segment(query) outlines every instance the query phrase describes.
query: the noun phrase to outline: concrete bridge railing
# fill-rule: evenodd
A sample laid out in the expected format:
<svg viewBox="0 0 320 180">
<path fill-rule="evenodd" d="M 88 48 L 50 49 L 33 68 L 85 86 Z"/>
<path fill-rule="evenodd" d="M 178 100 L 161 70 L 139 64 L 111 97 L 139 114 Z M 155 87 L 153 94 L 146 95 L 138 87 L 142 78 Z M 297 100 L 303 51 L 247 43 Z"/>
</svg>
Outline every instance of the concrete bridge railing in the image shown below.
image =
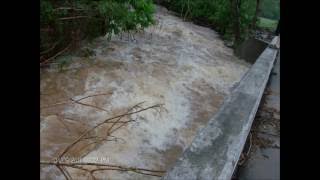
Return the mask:
<svg viewBox="0 0 320 180">
<path fill-rule="evenodd" d="M 173 167 L 169 169 L 163 178 L 165 180 L 213 180 L 230 180 L 235 169 L 248 135 L 257 110 L 259 105 L 277 54 L 278 50 L 275 46 L 279 46 L 279 37 L 275 37 L 266 49 L 261 54 L 248 72 L 242 79 L 237 87 L 231 93 L 215 116 L 211 118 L 206 126 L 199 131 L 192 143 L 184 152 Z"/>
</svg>

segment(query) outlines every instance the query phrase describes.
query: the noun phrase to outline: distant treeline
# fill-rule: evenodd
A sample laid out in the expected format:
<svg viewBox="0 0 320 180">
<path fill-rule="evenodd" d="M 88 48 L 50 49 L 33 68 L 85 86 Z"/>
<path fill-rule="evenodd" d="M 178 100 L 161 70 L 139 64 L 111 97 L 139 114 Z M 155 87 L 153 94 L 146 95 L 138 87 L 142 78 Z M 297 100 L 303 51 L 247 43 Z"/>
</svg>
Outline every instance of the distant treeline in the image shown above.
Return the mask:
<svg viewBox="0 0 320 180">
<path fill-rule="evenodd" d="M 40 62 L 46 62 L 67 50 L 76 46 L 82 39 L 92 39 L 99 36 L 106 35 L 110 37 L 121 32 L 127 32 L 141 30 L 154 23 L 153 15 L 155 10 L 154 2 L 160 3 L 169 9 L 176 12 L 186 20 L 191 20 L 201 25 L 210 26 L 227 38 L 234 40 L 235 44 L 241 42 L 256 25 L 258 16 L 274 19 L 279 19 L 279 0 L 152 0 L 56 0 L 40 0 Z"/>
<path fill-rule="evenodd" d="M 161 2 L 168 8 L 179 13 L 183 18 L 191 20 L 197 23 L 206 25 L 212 27 L 223 35 L 228 37 L 241 36 L 237 38 L 243 38 L 251 27 L 253 22 L 256 10 L 256 0 L 165 0 Z"/>
<path fill-rule="evenodd" d="M 235 44 L 240 42 L 245 39 L 251 30 L 256 28 L 256 25 L 258 20 L 257 16 L 262 16 L 268 18 L 274 19 L 278 19 L 280 13 L 279 6 L 279 0 L 157 0 L 155 1 L 165 6 L 169 9 L 178 13 L 182 17 L 187 20 L 190 20 L 202 25 L 205 25 L 211 27 L 227 38 L 234 40 Z"/>
</svg>

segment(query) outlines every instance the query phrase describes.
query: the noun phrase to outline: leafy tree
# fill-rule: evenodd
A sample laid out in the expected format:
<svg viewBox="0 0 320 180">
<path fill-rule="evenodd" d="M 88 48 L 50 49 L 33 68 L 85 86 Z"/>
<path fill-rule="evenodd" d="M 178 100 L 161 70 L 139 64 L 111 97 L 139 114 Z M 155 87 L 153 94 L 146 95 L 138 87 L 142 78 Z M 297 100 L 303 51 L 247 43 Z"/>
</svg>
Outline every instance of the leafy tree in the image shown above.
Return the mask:
<svg viewBox="0 0 320 180">
<path fill-rule="evenodd" d="M 236 42 L 240 41 L 245 38 L 252 25 L 253 20 L 255 13 L 256 4 L 256 0 L 192 0 L 165 0 L 163 3 L 166 7 L 174 11 L 179 12 L 181 16 L 187 19 L 212 27 L 226 37 L 234 37 Z"/>
<path fill-rule="evenodd" d="M 53 56 L 70 45 L 70 44 L 74 46 L 83 39 L 92 39 L 98 36 L 107 35 L 109 38 L 113 35 L 122 32 L 127 32 L 142 29 L 154 23 L 153 15 L 154 11 L 154 6 L 152 0 L 70 0 L 40 0 L 40 61 L 41 61 Z"/>
<path fill-rule="evenodd" d="M 256 8 L 255 13 L 252 24 L 252 28 L 255 29 L 256 28 L 256 24 L 258 19 L 257 19 L 260 13 L 261 0 L 256 0 Z"/>
</svg>

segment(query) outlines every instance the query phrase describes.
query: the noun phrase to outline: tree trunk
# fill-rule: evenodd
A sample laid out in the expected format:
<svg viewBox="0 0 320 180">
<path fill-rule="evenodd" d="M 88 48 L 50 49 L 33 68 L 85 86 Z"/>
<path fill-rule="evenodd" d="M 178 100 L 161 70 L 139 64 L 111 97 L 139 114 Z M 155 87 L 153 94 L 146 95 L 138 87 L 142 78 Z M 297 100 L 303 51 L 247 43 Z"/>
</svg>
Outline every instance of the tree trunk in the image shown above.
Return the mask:
<svg viewBox="0 0 320 180">
<path fill-rule="evenodd" d="M 240 9 L 241 1 L 239 0 L 231 0 L 231 4 L 233 19 L 233 25 L 234 39 L 236 44 L 240 42 L 241 37 L 240 24 Z"/>
<path fill-rule="evenodd" d="M 260 8 L 261 0 L 257 0 L 256 3 L 256 9 L 252 24 L 252 29 L 255 29 L 256 28 L 257 18 L 259 16 L 260 12 Z"/>
<path fill-rule="evenodd" d="M 280 32 L 280 18 L 278 21 L 277 29 L 276 27 L 275 35 L 278 36 Z"/>
</svg>

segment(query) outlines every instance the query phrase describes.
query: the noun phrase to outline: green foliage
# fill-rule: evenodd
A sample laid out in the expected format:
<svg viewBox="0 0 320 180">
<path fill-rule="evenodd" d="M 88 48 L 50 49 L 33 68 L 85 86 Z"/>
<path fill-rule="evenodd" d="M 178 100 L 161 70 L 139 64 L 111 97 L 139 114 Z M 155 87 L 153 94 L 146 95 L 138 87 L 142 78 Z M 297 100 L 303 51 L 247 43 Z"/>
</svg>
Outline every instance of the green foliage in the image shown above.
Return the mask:
<svg viewBox="0 0 320 180">
<path fill-rule="evenodd" d="M 241 18 L 240 17 L 241 34 L 243 38 L 247 37 L 247 36 L 249 33 L 251 26 L 253 22 L 254 16 L 256 12 L 256 1 L 254 0 L 242 0 L 242 2 L 240 10 L 240 14 Z"/>
<path fill-rule="evenodd" d="M 170 9 L 174 11 L 178 12 L 184 17 L 199 23 L 207 25 L 212 27 L 226 37 L 232 37 L 233 18 L 232 14 L 231 1 L 229 0 L 165 0 L 165 5 Z M 241 34 L 244 38 L 250 28 L 251 23 L 252 23 L 255 12 L 256 0 L 241 0 L 240 11 L 240 22 Z"/>
<path fill-rule="evenodd" d="M 280 19 L 280 0 L 262 0 L 261 5 L 261 11 L 260 16 L 264 17 L 265 18 L 276 20 Z"/>
<path fill-rule="evenodd" d="M 45 53 L 44 57 L 49 57 L 66 46 L 71 43 L 76 43 L 84 39 L 92 39 L 99 36 L 106 35 L 110 37 L 115 34 L 126 31 L 126 32 L 138 30 L 142 29 L 154 23 L 153 16 L 154 10 L 154 6 L 151 0 L 70 0 L 72 1 L 64 0 L 40 0 L 40 51 L 45 52 L 49 49 L 53 48 L 49 53 Z"/>
<path fill-rule="evenodd" d="M 279 22 L 271 19 L 270 19 L 259 17 L 258 21 L 257 25 L 258 23 L 258 27 L 271 31 L 275 31 L 278 23 Z"/>
</svg>

